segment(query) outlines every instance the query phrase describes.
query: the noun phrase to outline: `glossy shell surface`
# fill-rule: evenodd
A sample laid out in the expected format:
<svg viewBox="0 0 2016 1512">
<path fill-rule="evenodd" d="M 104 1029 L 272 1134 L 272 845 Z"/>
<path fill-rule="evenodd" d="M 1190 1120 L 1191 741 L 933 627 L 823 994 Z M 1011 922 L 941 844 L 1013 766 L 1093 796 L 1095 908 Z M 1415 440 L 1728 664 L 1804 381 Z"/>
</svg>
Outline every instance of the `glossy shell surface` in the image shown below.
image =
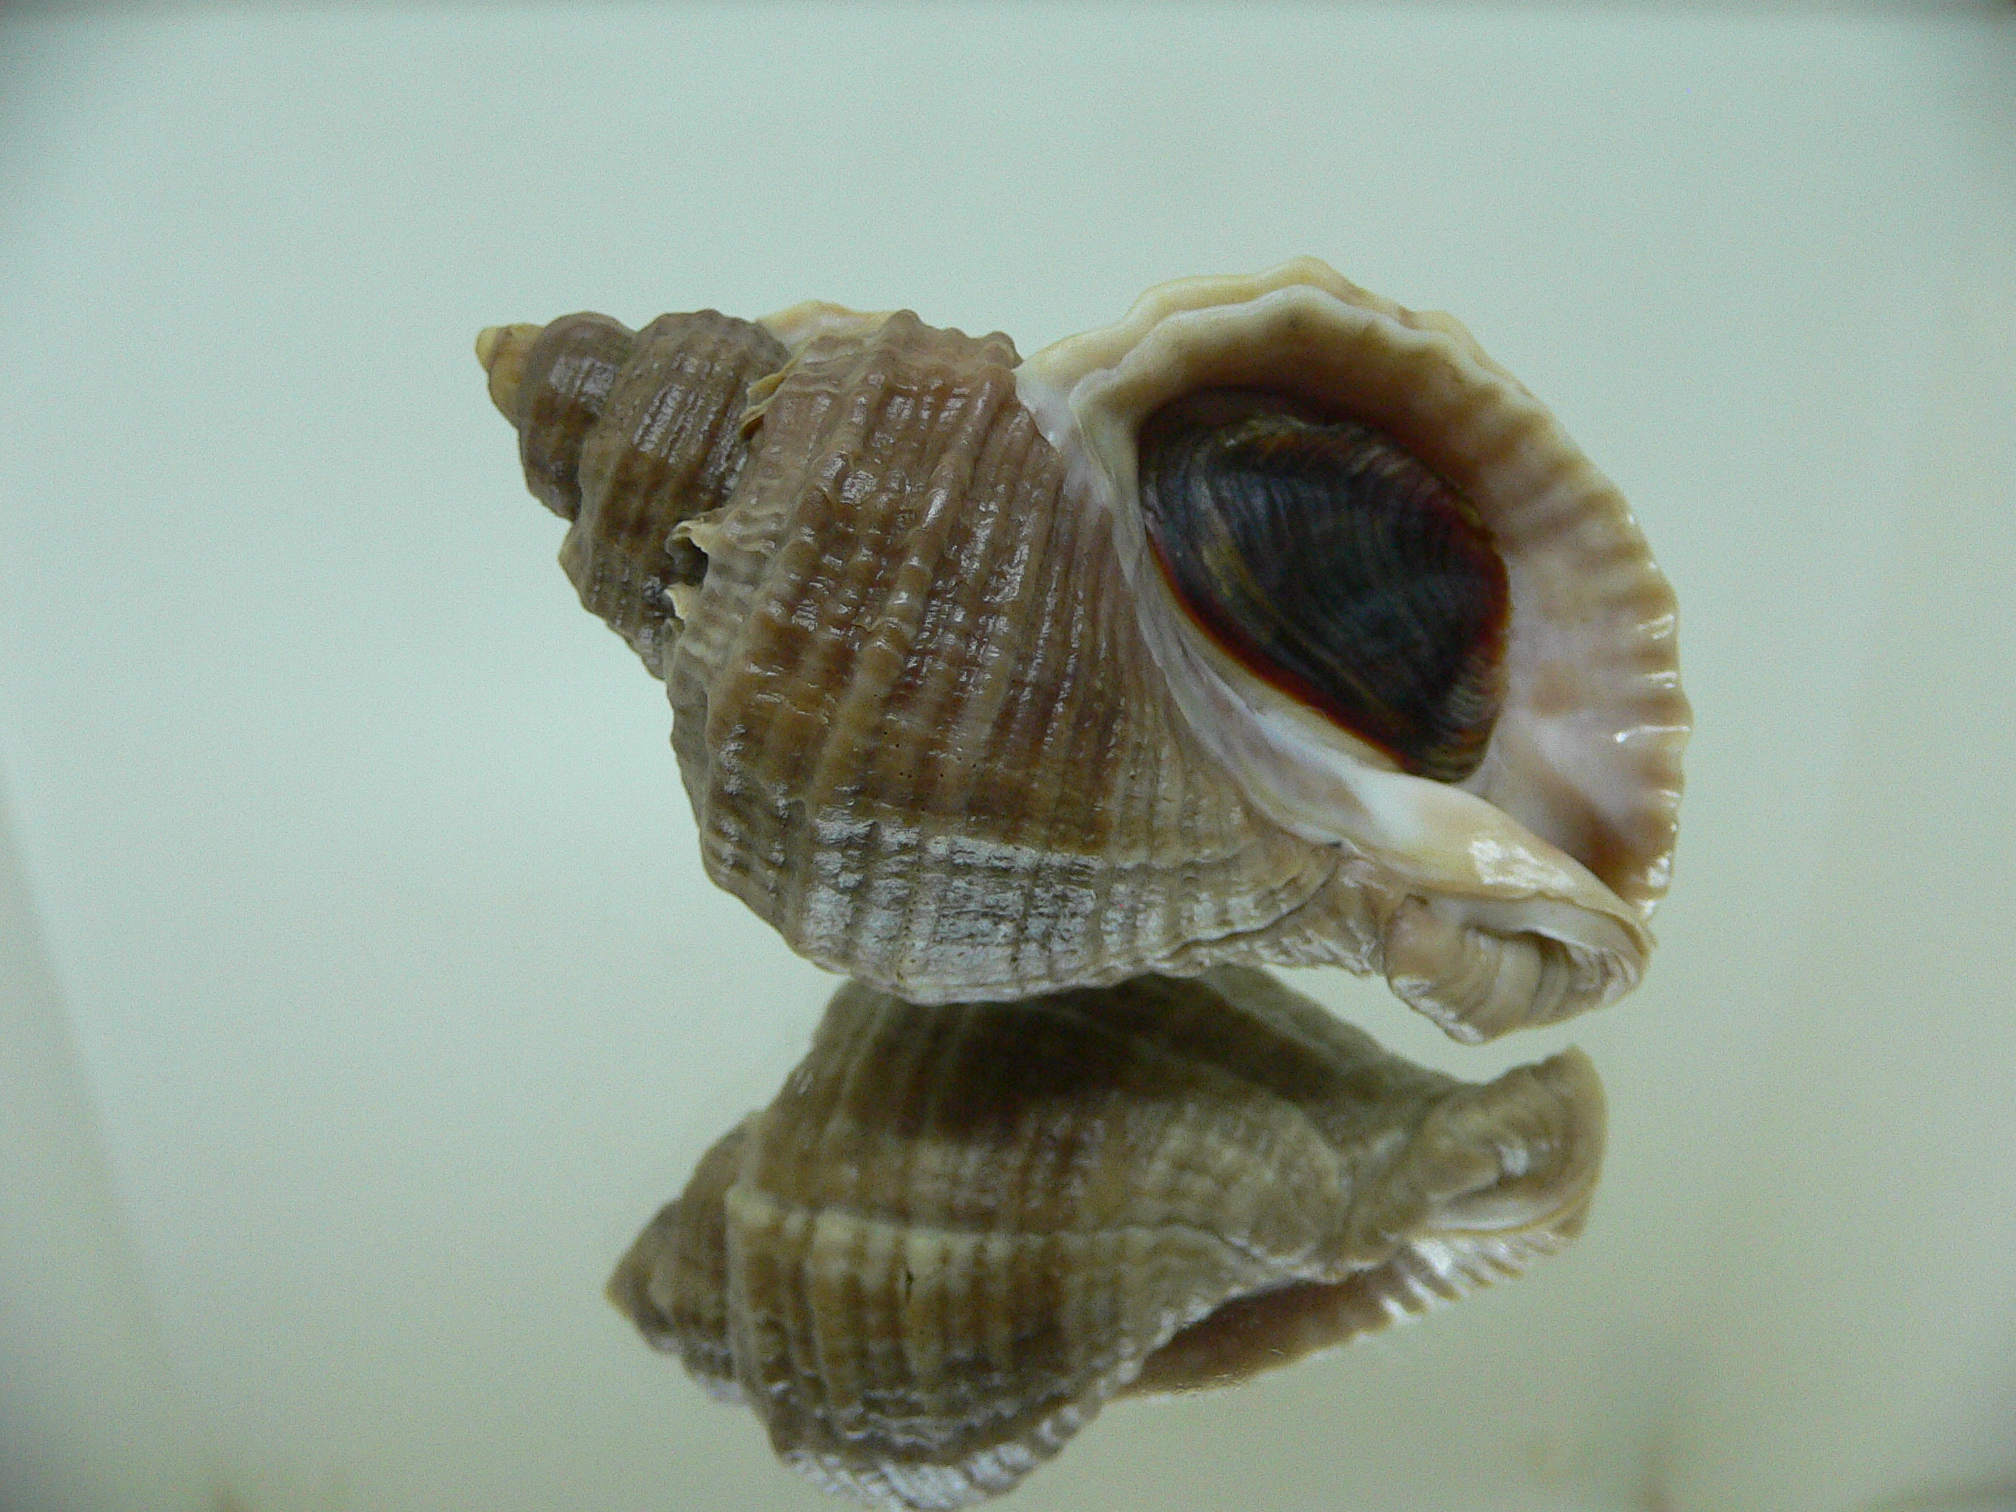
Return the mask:
<svg viewBox="0 0 2016 1512">
<path fill-rule="evenodd" d="M 1407 1064 L 1256 969 L 1221 966 L 1199 979 L 1150 978 L 1019 1002 L 917 1007 L 856 983 L 836 994 L 809 1054 L 768 1109 L 748 1119 L 705 1155 L 683 1195 L 646 1228 L 609 1283 L 616 1306 L 712 1391 L 755 1410 L 780 1456 L 825 1486 L 893 1507 L 956 1508 L 1009 1489 L 1120 1394 L 1228 1385 L 1518 1272 L 1580 1231 L 1598 1175 L 1603 1141 L 1602 1092 L 1588 1060 L 1573 1050 L 1477 1087 Z"/>
<path fill-rule="evenodd" d="M 1612 1000 L 1639 980 L 1652 944 L 1645 923 L 1667 880 L 1688 712 L 1676 678 L 1673 600 L 1625 506 L 1540 407 L 1447 317 L 1403 311 L 1306 259 L 1251 278 L 1188 280 L 1150 292 L 1121 323 L 1020 359 L 1011 342 L 814 304 L 759 322 L 669 315 L 633 338 L 599 317 L 487 332 L 480 346 L 498 405 L 519 427 L 528 483 L 573 522 L 563 558 L 581 593 L 667 682 L 678 756 L 709 872 L 813 960 L 920 1002 L 1019 996 L 1229 962 L 1339 965 L 1376 972 L 1458 1038 L 1479 1039 Z M 1260 391 L 1378 431 L 1465 498 L 1503 562 L 1507 604 L 1491 721 L 1452 781 L 1412 772 L 1213 641 L 1152 561 L 1135 474 L 1141 426 L 1185 395 L 1226 387 Z"/>
</svg>

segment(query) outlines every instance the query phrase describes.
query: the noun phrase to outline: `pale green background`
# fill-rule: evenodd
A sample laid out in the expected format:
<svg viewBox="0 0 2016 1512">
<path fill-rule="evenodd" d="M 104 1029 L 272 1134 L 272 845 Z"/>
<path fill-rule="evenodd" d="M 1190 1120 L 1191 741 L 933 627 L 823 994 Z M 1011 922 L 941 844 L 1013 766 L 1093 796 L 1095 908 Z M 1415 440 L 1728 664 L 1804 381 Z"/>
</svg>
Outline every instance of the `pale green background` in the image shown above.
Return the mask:
<svg viewBox="0 0 2016 1512">
<path fill-rule="evenodd" d="M 1596 1056 L 1613 1104 L 1609 1175 L 1584 1241 L 1518 1283 L 1229 1395 L 1113 1409 L 1015 1497 L 1016 1512 L 1127 1507 L 1466 1512 L 1815 1512 L 2016 1502 L 2016 802 L 2016 634 L 2016 8 L 1984 5 L 1862 9 L 1127 6 L 46 10 L 0 16 L 0 753 L 11 824 L 0 871 L 0 1507 L 16 1509 L 814 1509 L 827 1503 L 772 1462 L 757 1426 L 648 1353 L 598 1295 L 607 1266 L 716 1134 L 775 1091 L 831 986 L 701 875 L 657 685 L 575 602 L 469 351 L 477 327 L 597 307 L 631 322 L 705 304 L 752 316 L 812 295 L 1041 342 L 1113 319 L 1150 283 L 1315 253 L 1384 295 L 1457 312 L 1626 490 L 1681 596 L 1685 675 L 1699 715 L 1677 877 L 1648 984 L 1607 1013 L 1477 1052 L 1448 1044 L 1375 983 L 1308 973 L 1298 981 L 1398 1050 L 1476 1079 L 1575 1041 Z"/>
</svg>

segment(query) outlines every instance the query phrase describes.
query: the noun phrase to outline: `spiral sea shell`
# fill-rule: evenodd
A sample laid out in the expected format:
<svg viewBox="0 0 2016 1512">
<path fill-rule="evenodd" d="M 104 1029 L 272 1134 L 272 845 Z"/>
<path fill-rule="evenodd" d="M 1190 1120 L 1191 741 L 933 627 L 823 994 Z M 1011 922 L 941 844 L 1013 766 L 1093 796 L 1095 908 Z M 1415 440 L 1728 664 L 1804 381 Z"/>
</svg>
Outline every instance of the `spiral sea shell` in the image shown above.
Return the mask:
<svg viewBox="0 0 2016 1512">
<path fill-rule="evenodd" d="M 1597 1180 L 1603 1140 L 1602 1090 L 1587 1059 L 1574 1050 L 1477 1087 L 1407 1064 L 1256 969 L 1224 966 L 1191 980 L 1151 977 L 1021 1001 L 918 1008 L 855 982 L 836 993 L 809 1053 L 768 1109 L 747 1119 L 704 1156 L 683 1195 L 647 1226 L 609 1283 L 615 1305 L 710 1389 L 757 1412 L 780 1456 L 825 1486 L 896 1507 L 954 1508 L 1009 1489 L 1120 1394 L 1227 1385 L 1515 1273 L 1579 1233 Z"/>
<path fill-rule="evenodd" d="M 1458 1038 L 1477 1039 L 1612 1000 L 1639 979 L 1652 941 L 1645 924 L 1667 881 L 1688 712 L 1677 682 L 1673 599 L 1625 505 L 1532 398 L 1447 317 L 1401 310 L 1307 258 L 1253 277 L 1185 280 L 1151 291 L 1120 323 L 1019 360 L 1011 342 L 813 304 L 753 324 L 709 312 L 664 317 L 634 334 L 599 315 L 486 331 L 478 344 L 495 402 L 518 428 L 528 485 L 571 524 L 561 558 L 582 595 L 665 681 L 707 870 L 813 960 L 919 1002 L 1014 997 L 1226 962 L 1329 963 L 1375 971 Z"/>
</svg>

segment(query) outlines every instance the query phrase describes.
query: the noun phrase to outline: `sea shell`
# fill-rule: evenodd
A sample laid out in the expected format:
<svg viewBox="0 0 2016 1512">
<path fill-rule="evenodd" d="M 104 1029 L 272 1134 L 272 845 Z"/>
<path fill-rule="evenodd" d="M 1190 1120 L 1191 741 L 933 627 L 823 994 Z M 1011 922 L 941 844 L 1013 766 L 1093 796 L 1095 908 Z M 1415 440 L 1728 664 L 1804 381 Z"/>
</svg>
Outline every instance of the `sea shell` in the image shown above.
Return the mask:
<svg viewBox="0 0 2016 1512">
<path fill-rule="evenodd" d="M 1458 1038 L 1478 1039 L 1612 1000 L 1639 980 L 1652 942 L 1645 924 L 1668 879 L 1688 710 L 1677 683 L 1673 599 L 1624 503 L 1533 399 L 1446 316 L 1403 311 L 1307 258 L 1253 277 L 1186 280 L 1153 290 L 1117 325 L 1018 359 L 1011 342 L 813 304 L 752 324 L 711 313 L 664 317 L 633 337 L 601 316 L 486 331 L 478 343 L 496 403 L 517 425 L 532 490 L 573 522 L 561 556 L 582 594 L 665 680 L 707 870 L 813 960 L 920 1002 L 1002 998 L 1238 960 L 1373 969 Z M 1376 508 L 1346 530 L 1308 507 L 1280 528 L 1258 518 L 1252 482 L 1144 513 L 1143 445 L 1152 494 L 1180 496 L 1199 466 L 1217 467 L 1214 409 L 1261 396 L 1262 451 L 1290 454 L 1289 471 L 1365 474 Z M 1394 587 L 1372 639 L 1332 606 Z M 1253 591 L 1211 599 L 1246 573 Z M 1364 675 L 1355 694 L 1317 685 Z"/>
<path fill-rule="evenodd" d="M 1120 1394 L 1229 1385 L 1515 1273 L 1581 1231 L 1599 1171 L 1605 1121 L 1600 1083 L 1575 1050 L 1477 1086 L 1407 1064 L 1257 969 L 1224 966 L 1191 980 L 1157 977 L 1013 1002 L 917 1008 L 857 982 L 836 993 L 809 1054 L 768 1109 L 747 1119 L 704 1156 L 685 1191 L 644 1230 L 609 1282 L 611 1301 L 714 1394 L 752 1407 L 782 1458 L 824 1486 L 895 1507 L 956 1508 L 1011 1488 Z"/>
</svg>

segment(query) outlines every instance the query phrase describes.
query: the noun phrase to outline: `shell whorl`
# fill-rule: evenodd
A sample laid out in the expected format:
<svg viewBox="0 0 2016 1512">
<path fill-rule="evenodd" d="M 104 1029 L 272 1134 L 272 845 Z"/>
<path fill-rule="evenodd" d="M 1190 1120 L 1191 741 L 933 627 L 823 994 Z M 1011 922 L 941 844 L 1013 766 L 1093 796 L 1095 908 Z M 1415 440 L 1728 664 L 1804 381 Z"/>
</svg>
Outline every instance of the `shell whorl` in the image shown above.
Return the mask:
<svg viewBox="0 0 2016 1512">
<path fill-rule="evenodd" d="M 1150 978 L 1020 1002 L 918 1008 L 856 983 L 836 994 L 808 1056 L 771 1104 L 711 1149 L 686 1189 L 641 1235 L 609 1283 L 615 1305 L 717 1395 L 747 1403 L 764 1421 L 778 1454 L 825 1485 L 896 1507 L 955 1507 L 1007 1490 L 1120 1394 L 1224 1386 L 1508 1277 L 1579 1233 L 1597 1179 L 1604 1137 L 1601 1087 L 1578 1051 L 1474 1087 L 1405 1063 L 1256 970 L 1223 967 L 1197 980 Z"/>
<path fill-rule="evenodd" d="M 1101 984 L 1153 967 L 1197 969 L 1306 908 L 1328 885 L 1340 862 L 1262 820 L 1184 728 L 1142 645 L 1105 523 L 1068 506 L 1061 463 L 1016 397 L 1013 348 L 1004 337 L 971 338 L 898 313 L 868 333 L 813 339 L 762 403 L 758 451 L 729 510 L 688 530 L 706 543 L 711 567 L 667 673 L 677 750 L 710 874 L 777 926 L 795 950 L 919 1001 L 1018 996 L 1066 983 Z"/>
<path fill-rule="evenodd" d="M 487 328 L 477 339 L 477 355 L 489 375 L 492 400 L 517 429 L 528 489 L 571 526 L 559 557 L 584 606 L 622 634 L 656 677 L 679 627 L 676 600 L 704 577 L 706 561 L 698 549 L 672 534 L 682 521 L 721 507 L 748 457 L 741 426 L 751 386 L 781 368 L 788 356 L 782 344 L 760 325 L 705 311 L 660 317 L 635 333 L 602 315 L 581 313 L 541 326 Z"/>
</svg>

